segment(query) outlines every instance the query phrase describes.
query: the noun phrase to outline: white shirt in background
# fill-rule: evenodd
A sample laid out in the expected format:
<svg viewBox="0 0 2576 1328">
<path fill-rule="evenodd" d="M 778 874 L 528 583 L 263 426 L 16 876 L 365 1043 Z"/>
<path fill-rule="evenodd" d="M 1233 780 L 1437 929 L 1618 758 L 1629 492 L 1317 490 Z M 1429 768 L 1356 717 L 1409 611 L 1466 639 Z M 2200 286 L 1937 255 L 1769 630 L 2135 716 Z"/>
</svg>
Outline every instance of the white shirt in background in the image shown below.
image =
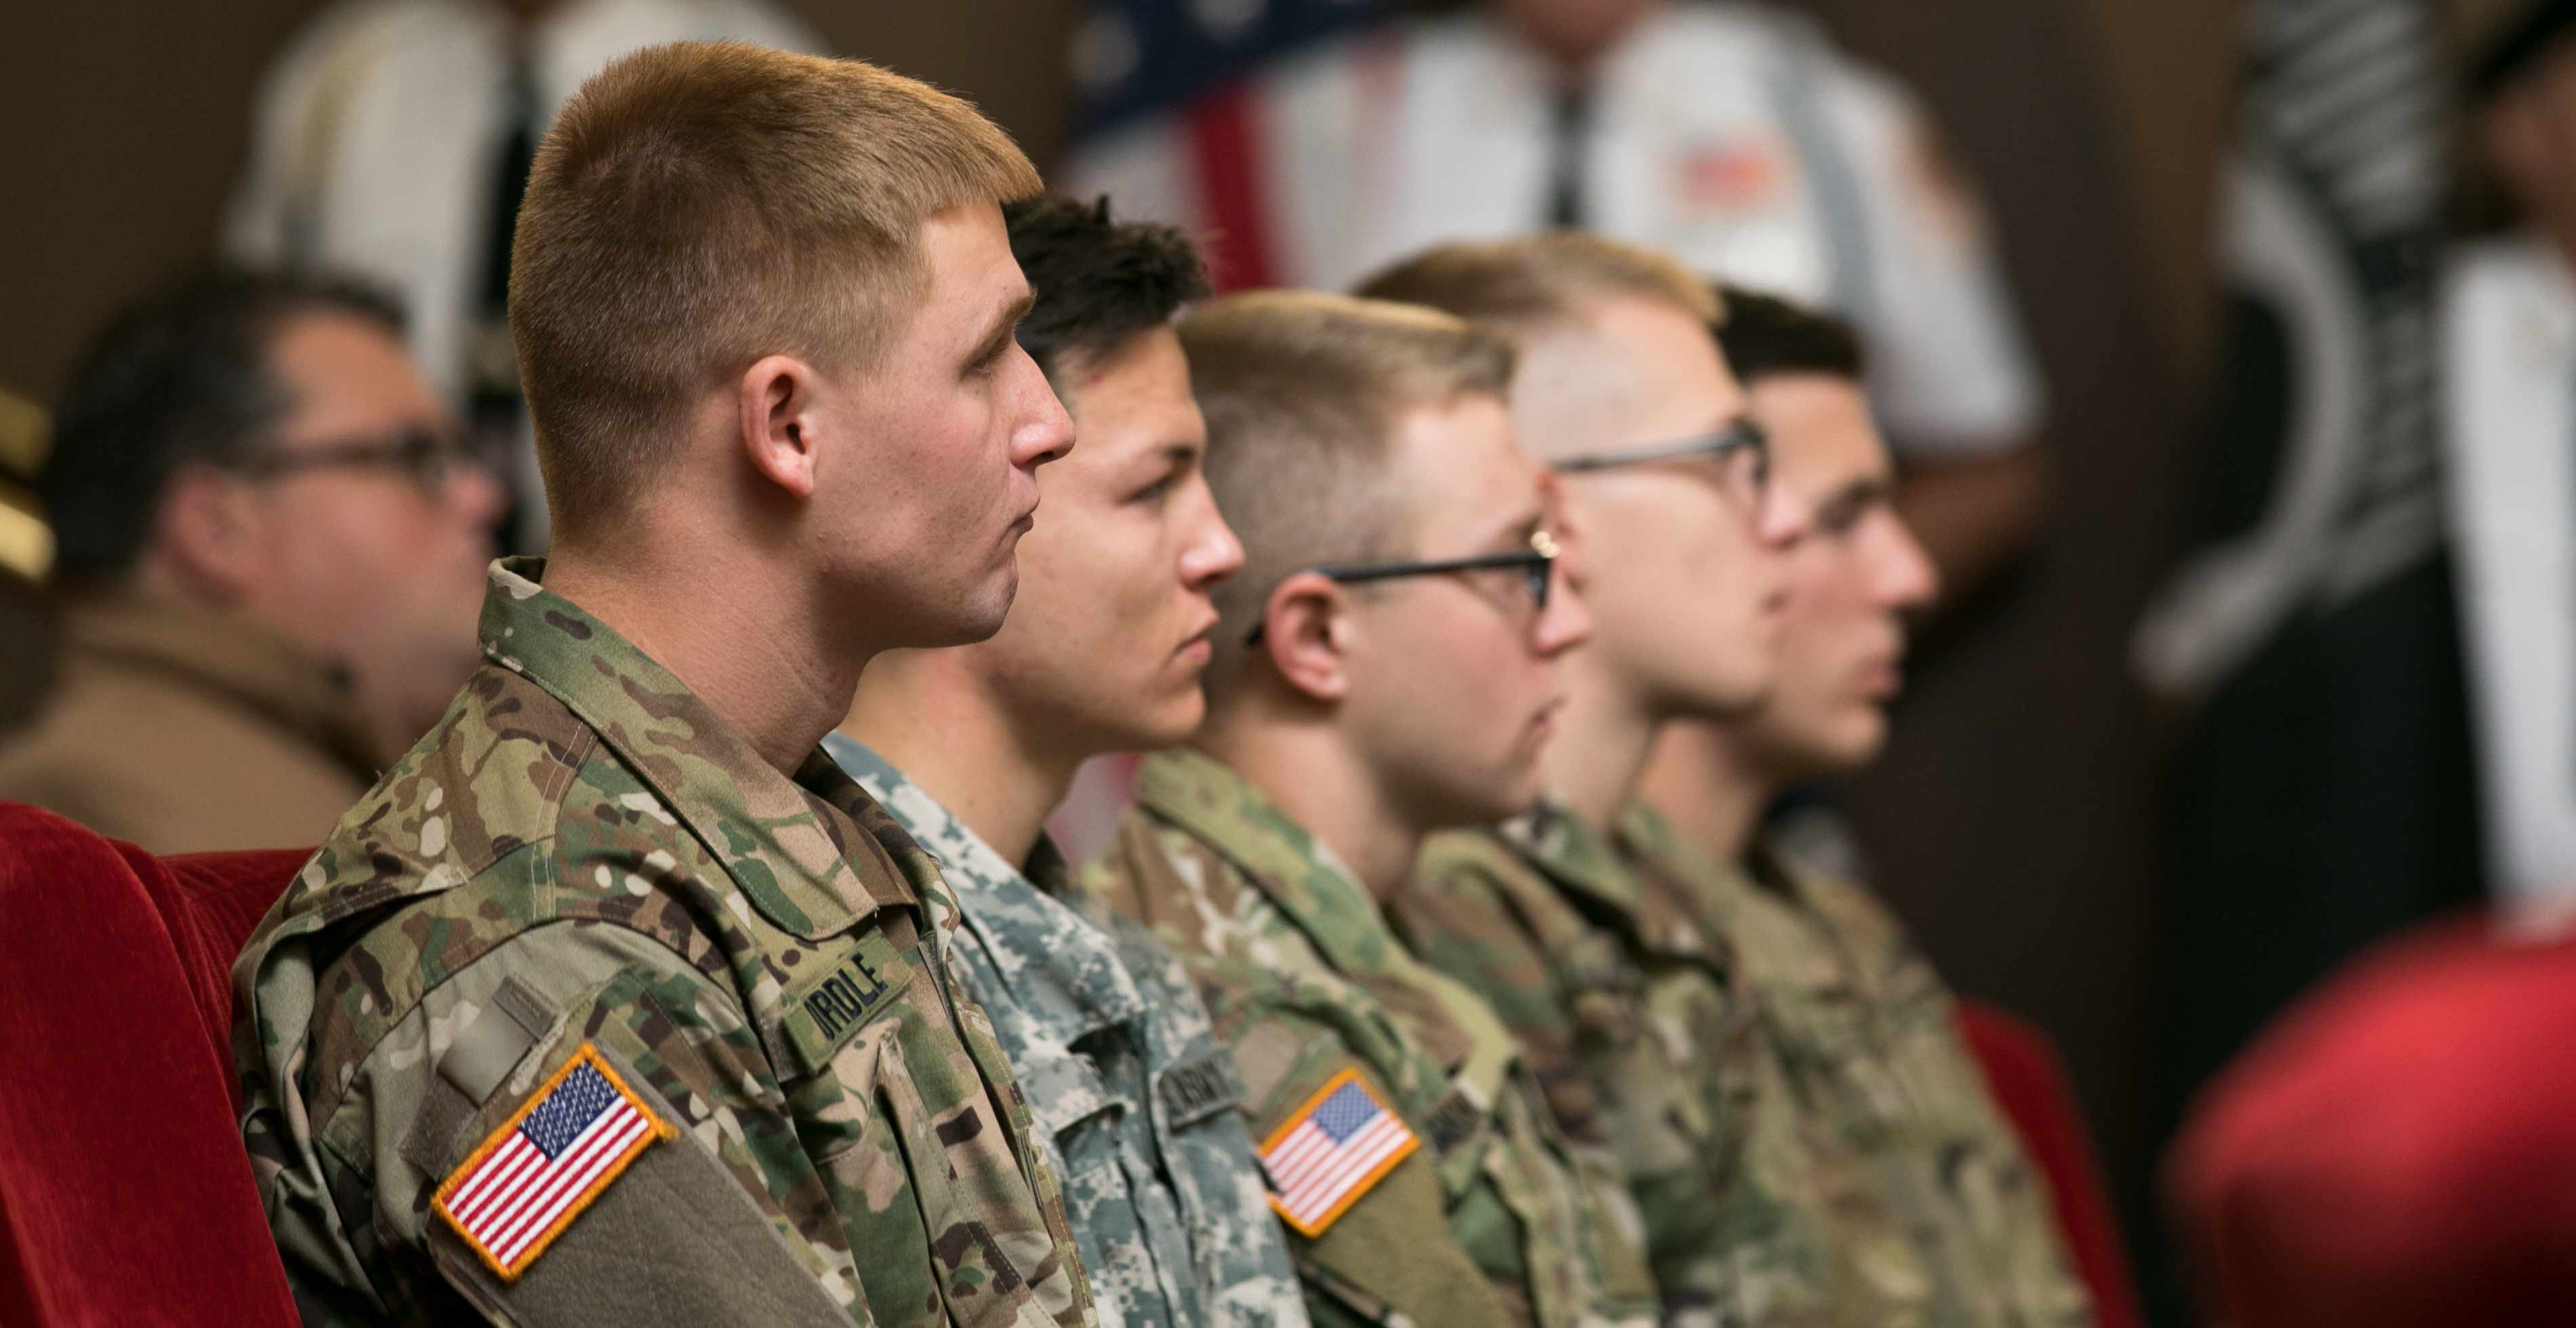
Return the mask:
<svg viewBox="0 0 2576 1328">
<path fill-rule="evenodd" d="M 2576 903 L 2576 285 L 2555 249 L 2531 237 L 2467 245 L 2451 262 L 2443 314 L 2447 499 L 2459 562 L 2460 593 L 2493 890 L 2502 904 L 2554 911 Z"/>
<path fill-rule="evenodd" d="M 2009 447 L 2032 432 L 2041 408 L 2040 386 L 1969 192 L 1944 168 L 1925 114 L 1897 84 L 1835 53 L 1807 24 L 1750 5 L 1675 5 L 1658 9 L 1605 56 L 1594 86 L 1581 190 L 1587 227 L 1671 252 L 1698 270 L 1846 315 L 1869 342 L 1873 396 L 1892 437 L 1917 457 Z M 1544 224 L 1553 165 L 1552 90 L 1542 59 L 1491 17 L 1468 14 L 1337 42 L 1255 76 L 1250 86 L 1252 199 L 1266 238 L 1271 278 L 1285 284 L 1340 289 L 1434 243 L 1523 233 Z M 1208 230 L 1228 209 L 1209 196 L 1187 112 L 1144 119 L 1085 144 L 1056 182 L 1076 197 L 1108 193 L 1124 213 Z"/>
</svg>

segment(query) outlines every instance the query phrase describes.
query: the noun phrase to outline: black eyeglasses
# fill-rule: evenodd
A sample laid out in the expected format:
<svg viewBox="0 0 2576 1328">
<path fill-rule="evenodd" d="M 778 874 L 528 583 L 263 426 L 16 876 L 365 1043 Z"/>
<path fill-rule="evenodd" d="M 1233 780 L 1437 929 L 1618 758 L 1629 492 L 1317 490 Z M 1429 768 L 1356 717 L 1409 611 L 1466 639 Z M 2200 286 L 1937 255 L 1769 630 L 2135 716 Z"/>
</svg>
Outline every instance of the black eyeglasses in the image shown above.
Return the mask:
<svg viewBox="0 0 2576 1328">
<path fill-rule="evenodd" d="M 312 470 L 347 468 L 383 468 L 398 471 L 426 493 L 433 495 L 443 492 L 458 465 L 480 459 L 452 434 L 426 427 L 411 427 L 387 438 L 328 443 L 313 447 L 260 453 L 233 465 L 232 470 L 255 479 L 270 480 Z"/>
<path fill-rule="evenodd" d="M 1770 470 L 1770 447 L 1767 433 L 1750 418 L 1738 418 L 1715 433 L 1683 440 L 1574 456 L 1553 462 L 1549 468 L 1558 474 L 1575 475 L 1669 461 L 1706 459 L 1725 464 L 1738 452 L 1750 452 L 1750 485 L 1757 494 L 1767 486 Z"/>
<path fill-rule="evenodd" d="M 1545 529 L 1532 532 L 1529 549 L 1460 559 L 1362 564 L 1329 564 L 1306 569 L 1342 585 L 1418 576 L 1502 569 L 1521 569 L 1535 608 L 1542 613 L 1548 605 L 1559 548 Z M 1266 621 L 1255 623 L 1245 637 L 1246 646 L 1257 645 L 1265 635 Z"/>
</svg>

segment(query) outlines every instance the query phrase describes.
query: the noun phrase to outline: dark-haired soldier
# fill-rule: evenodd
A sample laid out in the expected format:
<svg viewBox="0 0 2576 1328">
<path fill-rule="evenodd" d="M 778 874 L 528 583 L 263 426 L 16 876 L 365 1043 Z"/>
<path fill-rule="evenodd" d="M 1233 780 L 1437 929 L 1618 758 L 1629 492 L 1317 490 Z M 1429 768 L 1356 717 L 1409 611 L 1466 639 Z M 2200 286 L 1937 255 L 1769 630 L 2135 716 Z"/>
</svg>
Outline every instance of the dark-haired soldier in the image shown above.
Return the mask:
<svg viewBox="0 0 2576 1328">
<path fill-rule="evenodd" d="M 1194 730 L 1206 709 L 1200 683 L 1216 618 L 1210 590 L 1241 567 L 1242 553 L 1199 469 L 1207 435 L 1172 317 L 1208 289 L 1198 256 L 1176 229 L 1112 222 L 1106 208 L 1049 197 L 1006 207 L 1013 251 L 1037 298 L 1018 335 L 1069 409 L 1081 446 L 1040 474 L 1041 520 L 1019 546 L 1020 590 L 1001 632 L 980 644 L 882 655 L 863 676 L 849 720 L 825 748 L 941 862 L 960 919 L 945 957 L 961 988 L 987 1008 L 1065 1190 L 1066 1211 L 1105 1320 L 1141 1328 L 1250 1328 L 1307 1321 L 1297 1284 L 1240 1113 L 1242 1082 L 1181 962 L 1136 922 L 1113 913 L 1077 884 L 1041 825 L 1088 756 L 1171 746 Z"/>
<path fill-rule="evenodd" d="M 404 350 L 394 310 L 367 291 L 313 280 L 228 271 L 194 279 L 135 306 L 100 333 L 58 404 L 54 443 L 36 483 L 58 541 L 52 579 L 67 601 L 66 650 L 58 688 L 35 723 L 0 754 L 0 797 L 38 804 L 158 852 L 292 846 L 316 842 L 381 769 L 432 724 L 475 663 L 474 622 L 501 491 L 492 474 L 463 457 L 453 424 Z"/>
<path fill-rule="evenodd" d="M 1907 621 L 1938 593 L 1936 571 L 1895 507 L 1895 471 L 1862 386 L 1862 350 L 1847 324 L 1765 296 L 1730 290 L 1719 340 L 1772 444 L 1774 499 L 1809 513 L 1803 534 L 1784 550 L 1777 683 L 1761 706 L 1725 722 L 1668 724 L 1613 840 L 1638 877 L 1703 901 L 1731 949 L 1738 1024 L 1750 1030 L 1730 1067 L 1749 1159 L 1737 1210 L 1769 1213 L 1760 1241 L 1784 1295 L 1802 1297 L 1813 1313 L 1777 1322 L 1856 1325 L 1913 1322 L 1976 1328 L 2078 1328 L 2096 1318 L 2061 1234 L 2045 1183 L 1993 1096 L 1957 1024 L 1954 997 L 1894 913 L 1864 888 L 1794 854 L 1761 826 L 1762 811 L 1785 790 L 1863 768 L 1883 747 L 1905 652 Z"/>
</svg>

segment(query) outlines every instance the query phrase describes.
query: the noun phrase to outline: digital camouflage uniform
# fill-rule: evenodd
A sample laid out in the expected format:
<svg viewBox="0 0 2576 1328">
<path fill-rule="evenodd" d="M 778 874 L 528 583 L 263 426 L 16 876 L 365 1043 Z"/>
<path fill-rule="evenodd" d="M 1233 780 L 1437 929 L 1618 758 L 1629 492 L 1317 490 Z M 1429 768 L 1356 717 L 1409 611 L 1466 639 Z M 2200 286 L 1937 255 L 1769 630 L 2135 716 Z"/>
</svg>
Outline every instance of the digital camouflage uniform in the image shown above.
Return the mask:
<svg viewBox="0 0 2576 1328">
<path fill-rule="evenodd" d="M 1729 1039 L 1725 1063 L 1729 1124 L 1745 1155 L 1723 1202 L 1741 1276 L 1731 1323 L 1961 1328 L 2076 1328 L 2093 1322 L 2089 1297 L 2071 1270 L 2044 1180 L 2032 1167 L 1956 1029 L 1953 998 L 1892 916 L 1866 893 L 1755 849 L 1749 869 L 1721 863 L 1685 842 L 1657 813 L 1631 802 L 1613 842 L 1638 878 L 1692 901 L 1706 929 L 1725 938 L 1733 961 L 1733 994 L 1752 1036 Z"/>
<path fill-rule="evenodd" d="M 1086 885 L 1184 956 L 1245 1076 L 1252 1136 L 1266 1146 L 1348 1070 L 1408 1126 L 1421 1145 L 1315 1232 L 1288 1237 L 1317 1322 L 1436 1326 L 1644 1324 L 1655 1316 L 1655 1294 L 1641 1254 L 1638 1219 L 1609 1158 L 1569 1144 L 1554 1128 L 1510 1034 L 1470 990 L 1417 961 L 1392 934 L 1371 895 L 1330 853 L 1241 777 L 1204 755 L 1183 750 L 1150 757 L 1138 771 L 1137 799 L 1106 855 L 1086 871 Z"/>
<path fill-rule="evenodd" d="M 437 726 L 345 816 L 248 944 L 234 971 L 245 1144 L 307 1323 L 664 1324 L 1077 1326 L 1097 1323 L 1057 1188 L 984 1014 L 952 993 L 925 910 L 944 894 L 931 859 L 819 751 L 784 778 L 672 676 L 574 605 L 537 587 L 540 562 L 496 563 L 480 629 L 487 659 Z M 430 1207 L 436 1192 L 588 1048 L 630 1087 L 667 1140 L 645 1147 L 507 1279 Z"/>
<path fill-rule="evenodd" d="M 1742 1271 L 1721 1200 L 1740 1156 L 1723 1120 L 1725 1042 L 1750 1030 L 1729 1023 L 1728 962 L 1722 943 L 1702 930 L 1681 902 L 1629 874 L 1597 831 L 1550 803 L 1500 829 L 1449 832 L 1426 843 L 1415 880 L 1389 904 L 1390 919 L 1419 955 L 1481 993 L 1518 1038 L 1561 1128 L 1572 1138 L 1600 1140 L 1617 1155 L 1644 1217 L 1650 1260 L 1670 1324 L 1726 1323 Z"/>
<path fill-rule="evenodd" d="M 1066 1209 L 1104 1322 L 1139 1328 L 1246 1328 L 1307 1324 L 1302 1298 L 1241 1117 L 1242 1083 L 1180 961 L 1132 920 L 1117 915 L 1076 887 L 1052 843 L 1041 836 L 1024 874 L 866 745 L 834 733 L 824 749 L 938 860 L 959 916 L 934 903 L 950 974 L 989 1014 L 1064 1190 Z"/>
</svg>

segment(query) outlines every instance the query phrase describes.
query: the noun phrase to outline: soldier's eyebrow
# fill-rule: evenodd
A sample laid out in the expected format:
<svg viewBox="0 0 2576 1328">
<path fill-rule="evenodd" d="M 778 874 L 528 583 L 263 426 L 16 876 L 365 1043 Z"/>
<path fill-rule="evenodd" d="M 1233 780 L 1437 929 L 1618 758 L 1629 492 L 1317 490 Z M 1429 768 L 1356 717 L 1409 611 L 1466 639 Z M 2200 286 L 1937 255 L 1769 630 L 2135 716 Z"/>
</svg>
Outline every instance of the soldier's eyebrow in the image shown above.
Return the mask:
<svg viewBox="0 0 2576 1328">
<path fill-rule="evenodd" d="M 1814 507 L 1819 519 L 1829 524 L 1850 521 L 1870 509 L 1892 501 L 1895 493 L 1895 483 L 1892 475 L 1880 473 L 1855 478 L 1836 489 Z"/>
<path fill-rule="evenodd" d="M 1033 308 L 1036 297 L 1035 291 L 1023 285 L 1018 295 L 996 315 L 994 322 L 964 362 L 969 368 L 979 368 L 996 360 L 1009 345 L 1018 324 Z"/>
<path fill-rule="evenodd" d="M 1492 527 L 1495 533 L 1490 537 L 1477 543 L 1474 548 L 1513 551 L 1525 549 L 1543 526 L 1545 518 L 1543 512 L 1533 509 L 1524 514 L 1506 518 Z"/>
</svg>

